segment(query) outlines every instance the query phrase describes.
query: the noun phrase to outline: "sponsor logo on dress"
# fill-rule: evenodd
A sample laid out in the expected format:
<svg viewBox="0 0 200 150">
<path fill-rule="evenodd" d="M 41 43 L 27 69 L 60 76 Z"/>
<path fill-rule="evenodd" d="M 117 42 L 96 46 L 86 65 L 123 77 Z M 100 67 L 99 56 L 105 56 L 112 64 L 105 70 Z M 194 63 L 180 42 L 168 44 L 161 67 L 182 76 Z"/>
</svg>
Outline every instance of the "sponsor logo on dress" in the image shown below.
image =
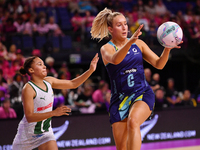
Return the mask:
<svg viewBox="0 0 200 150">
<path fill-rule="evenodd" d="M 45 100 L 45 97 L 41 97 L 39 98 Z"/>
<path fill-rule="evenodd" d="M 134 48 L 132 50 L 134 53 L 138 51 L 136 50 L 138 49 Z"/>
<path fill-rule="evenodd" d="M 52 107 L 53 103 L 52 101 L 51 103 L 50 103 L 47 105 L 42 107 L 38 107 L 37 110 L 38 111 L 42 111 L 51 107 Z"/>
<path fill-rule="evenodd" d="M 127 74 L 132 73 L 137 71 L 137 69 L 136 68 L 132 68 L 127 70 L 126 71 L 125 69 L 124 74 Z"/>
<path fill-rule="evenodd" d="M 45 134 L 38 134 L 31 137 L 35 138 L 38 138 L 43 136 Z"/>
</svg>

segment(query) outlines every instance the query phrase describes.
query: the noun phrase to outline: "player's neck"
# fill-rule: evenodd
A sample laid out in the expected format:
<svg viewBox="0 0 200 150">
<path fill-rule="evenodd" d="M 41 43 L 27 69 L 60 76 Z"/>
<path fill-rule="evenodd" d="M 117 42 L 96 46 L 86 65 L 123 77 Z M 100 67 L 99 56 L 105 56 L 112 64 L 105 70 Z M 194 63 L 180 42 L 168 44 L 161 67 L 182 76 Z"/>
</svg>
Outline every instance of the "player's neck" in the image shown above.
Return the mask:
<svg viewBox="0 0 200 150">
<path fill-rule="evenodd" d="M 32 82 L 37 85 L 43 84 L 43 79 L 39 78 L 35 79 L 37 78 L 31 78 L 31 82 Z"/>
<path fill-rule="evenodd" d="M 128 41 L 128 39 L 122 40 L 124 41 L 116 39 L 111 39 L 111 42 L 117 46 L 117 47 L 121 47 L 125 45 L 124 44 Z"/>
</svg>

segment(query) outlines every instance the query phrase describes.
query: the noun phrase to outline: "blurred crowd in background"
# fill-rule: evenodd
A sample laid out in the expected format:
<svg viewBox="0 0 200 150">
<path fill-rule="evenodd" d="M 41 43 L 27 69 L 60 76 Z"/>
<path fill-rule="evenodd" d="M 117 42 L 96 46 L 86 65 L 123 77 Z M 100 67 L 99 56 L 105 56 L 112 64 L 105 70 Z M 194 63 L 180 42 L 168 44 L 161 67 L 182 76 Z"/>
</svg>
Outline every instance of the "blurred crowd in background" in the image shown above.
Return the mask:
<svg viewBox="0 0 200 150">
<path fill-rule="evenodd" d="M 25 61 L 26 57 L 34 55 L 43 58 L 48 71 L 48 75 L 56 77 L 60 79 L 71 79 L 79 75 L 82 72 L 76 72 L 73 76 L 65 61 L 61 61 L 59 66 L 55 66 L 55 56 L 64 51 L 65 53 L 76 50 L 86 51 L 89 49 L 98 52 L 98 42 L 91 39 L 90 30 L 94 19 L 97 13 L 106 7 L 114 11 L 118 11 L 124 14 L 127 19 L 129 30 L 129 36 L 132 35 L 140 24 L 144 24 L 141 37 L 151 48 L 159 45 L 156 37 L 157 29 L 161 24 L 167 21 L 173 21 L 178 23 L 183 30 L 184 34 L 183 41 L 184 39 L 183 47 L 187 48 L 196 49 L 200 46 L 200 0 L 192 1 L 188 1 L 146 0 L 148 1 L 139 0 L 135 1 L 131 0 L 1 0 L 0 3 L 0 106 L 0 118 L 21 118 L 23 115 L 23 110 L 21 96 L 22 87 L 29 80 L 29 76 L 21 76 L 18 71 Z M 80 114 L 103 112 L 108 112 L 110 100 L 110 90 L 109 83 L 103 79 L 99 78 L 94 80 L 94 78 L 88 80 L 82 85 L 76 89 L 70 90 L 54 90 L 55 98 L 53 107 L 55 108 L 61 105 L 67 105 L 72 108 L 72 112 Z M 160 75 L 157 73 L 152 74 L 150 67 L 145 69 L 145 75 L 148 82 L 151 86 L 156 96 L 155 110 L 182 107 L 196 107 L 200 105 L 200 84 L 193 92 L 188 89 L 184 89 L 181 91 L 177 91 L 174 79 L 169 77 L 167 81 L 167 86 L 160 85 Z"/>
</svg>

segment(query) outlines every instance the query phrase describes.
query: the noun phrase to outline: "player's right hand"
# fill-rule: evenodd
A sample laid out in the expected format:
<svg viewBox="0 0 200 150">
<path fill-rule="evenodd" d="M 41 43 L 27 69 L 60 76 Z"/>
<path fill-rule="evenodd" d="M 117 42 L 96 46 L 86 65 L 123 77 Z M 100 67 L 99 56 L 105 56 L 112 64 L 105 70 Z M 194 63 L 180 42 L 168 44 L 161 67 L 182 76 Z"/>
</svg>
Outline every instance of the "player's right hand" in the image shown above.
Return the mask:
<svg viewBox="0 0 200 150">
<path fill-rule="evenodd" d="M 133 35 L 132 35 L 130 39 L 132 42 L 133 43 L 135 43 L 139 36 L 142 34 L 141 30 L 143 27 L 143 25 L 144 24 L 140 25 Z"/>
<path fill-rule="evenodd" d="M 71 109 L 68 107 L 64 105 L 64 106 L 57 107 L 53 112 L 54 113 L 53 116 L 60 116 L 65 115 L 69 115 L 69 112 L 71 112 Z"/>
</svg>

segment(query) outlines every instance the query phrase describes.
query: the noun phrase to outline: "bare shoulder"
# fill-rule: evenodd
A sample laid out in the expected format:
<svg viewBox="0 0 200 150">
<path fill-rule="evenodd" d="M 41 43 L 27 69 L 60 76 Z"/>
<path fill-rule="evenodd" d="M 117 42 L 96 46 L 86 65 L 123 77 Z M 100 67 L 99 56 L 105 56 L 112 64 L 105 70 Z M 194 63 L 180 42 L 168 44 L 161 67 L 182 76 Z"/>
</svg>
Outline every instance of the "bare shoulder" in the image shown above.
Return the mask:
<svg viewBox="0 0 200 150">
<path fill-rule="evenodd" d="M 52 85 L 52 84 L 55 80 L 56 78 L 49 76 L 45 77 L 44 80 L 48 82 Z"/>
<path fill-rule="evenodd" d="M 138 39 L 135 43 L 140 49 L 142 51 L 146 48 L 144 47 L 148 47 L 146 43 L 142 40 L 140 39 Z"/>
<path fill-rule="evenodd" d="M 113 48 L 113 46 L 107 43 L 105 44 L 101 47 L 101 50 L 110 49 L 112 46 Z"/>
<path fill-rule="evenodd" d="M 30 84 L 28 83 L 26 83 L 23 88 L 23 90 L 30 90 L 32 88 Z"/>
<path fill-rule="evenodd" d="M 25 94 L 30 95 L 35 95 L 35 92 L 32 86 L 28 83 L 26 83 L 23 88 L 22 91 L 23 96 L 24 94 L 27 95 Z"/>
<path fill-rule="evenodd" d="M 114 51 L 115 53 L 115 50 L 113 46 L 107 43 L 103 45 L 100 50 L 102 54 L 103 53 L 109 51 Z"/>
<path fill-rule="evenodd" d="M 134 43 L 137 44 L 139 46 L 141 46 L 145 44 L 146 43 L 142 40 L 140 39 L 136 39 L 138 40 Z"/>
</svg>

